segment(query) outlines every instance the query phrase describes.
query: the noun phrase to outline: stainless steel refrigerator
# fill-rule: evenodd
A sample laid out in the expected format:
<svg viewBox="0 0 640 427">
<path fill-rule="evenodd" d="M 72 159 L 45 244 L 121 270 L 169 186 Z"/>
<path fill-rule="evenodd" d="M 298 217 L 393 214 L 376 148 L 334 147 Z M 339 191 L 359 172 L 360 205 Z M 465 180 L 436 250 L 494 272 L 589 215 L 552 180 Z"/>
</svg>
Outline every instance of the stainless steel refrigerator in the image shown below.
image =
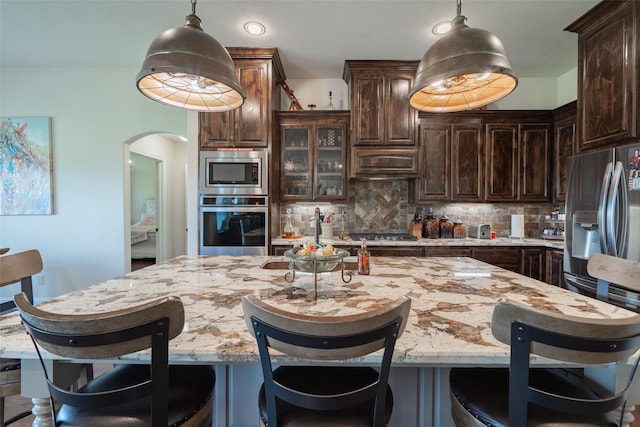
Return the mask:
<svg viewBox="0 0 640 427">
<path fill-rule="evenodd" d="M 568 175 L 566 209 L 564 270 L 565 281 L 564 286 L 571 290 L 592 296 L 597 296 L 597 280 L 587 275 L 587 262 L 592 253 L 603 253 L 619 257 L 640 261 L 640 143 L 576 156 L 567 159 Z M 631 301 L 640 299 L 640 295 L 634 294 L 614 286 L 609 289 L 609 301 L 615 304 L 628 307 Z"/>
</svg>

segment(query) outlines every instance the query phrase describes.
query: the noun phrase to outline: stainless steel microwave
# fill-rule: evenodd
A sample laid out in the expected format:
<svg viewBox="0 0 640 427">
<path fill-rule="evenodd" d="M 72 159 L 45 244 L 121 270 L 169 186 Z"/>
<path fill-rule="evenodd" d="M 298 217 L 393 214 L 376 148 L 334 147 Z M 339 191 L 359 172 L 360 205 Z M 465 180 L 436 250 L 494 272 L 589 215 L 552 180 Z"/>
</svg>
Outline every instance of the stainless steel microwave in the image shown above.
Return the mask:
<svg viewBox="0 0 640 427">
<path fill-rule="evenodd" d="M 268 154 L 266 150 L 230 150 L 202 151 L 200 155 L 200 194 L 207 195 L 268 195 L 268 177 L 267 170 Z"/>
</svg>

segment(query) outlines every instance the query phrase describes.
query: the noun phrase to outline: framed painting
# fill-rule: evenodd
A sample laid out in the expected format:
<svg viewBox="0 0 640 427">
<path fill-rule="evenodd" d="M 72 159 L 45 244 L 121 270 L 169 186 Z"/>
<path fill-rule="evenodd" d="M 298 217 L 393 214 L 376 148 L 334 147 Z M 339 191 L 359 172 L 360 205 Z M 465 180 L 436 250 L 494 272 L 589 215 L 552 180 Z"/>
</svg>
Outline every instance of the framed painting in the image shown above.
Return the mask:
<svg viewBox="0 0 640 427">
<path fill-rule="evenodd" d="M 51 121 L 49 117 L 0 117 L 0 183 L 2 187 L 2 195 L 0 207 L 0 215 L 51 215 L 53 210 L 52 180 L 53 172 L 51 137 Z"/>
</svg>

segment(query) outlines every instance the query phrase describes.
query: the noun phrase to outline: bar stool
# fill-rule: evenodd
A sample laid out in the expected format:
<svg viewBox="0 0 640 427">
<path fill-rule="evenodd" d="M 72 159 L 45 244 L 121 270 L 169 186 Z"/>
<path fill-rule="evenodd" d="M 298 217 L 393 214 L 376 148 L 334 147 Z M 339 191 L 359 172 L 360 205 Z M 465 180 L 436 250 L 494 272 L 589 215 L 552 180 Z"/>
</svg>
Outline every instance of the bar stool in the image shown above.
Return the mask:
<svg viewBox="0 0 640 427">
<path fill-rule="evenodd" d="M 0 256 L 0 287 L 11 285 L 20 281 L 21 290 L 27 297 L 29 301 L 33 303 L 32 276 L 41 272 L 43 268 L 42 258 L 37 250 L 29 250 L 13 254 Z M 5 420 L 5 397 L 21 394 L 21 361 L 17 359 L 0 358 L 0 427 L 13 423 L 31 414 L 31 411 L 25 411 L 14 416 L 10 419 Z M 16 309 L 13 301 L 8 301 L 0 304 L 0 316 Z M 6 254 L 10 248 L 1 248 L 0 254 Z"/>
<path fill-rule="evenodd" d="M 212 397 L 215 383 L 215 376 L 212 366 L 168 365 L 169 341 L 181 333 L 184 325 L 184 307 L 178 297 L 167 297 L 117 311 L 85 314 L 59 314 L 43 311 L 32 305 L 24 293 L 13 296 L 23 324 L 34 342 L 43 367 L 51 398 L 52 414 L 58 427 L 81 427 L 145 426 L 160 427 L 179 425 L 183 427 L 211 427 L 213 417 Z M 150 364 L 119 364 L 91 381 L 76 391 L 69 390 L 66 384 L 61 384 L 44 369 L 43 350 L 69 360 L 115 359 L 123 355 L 151 348 Z M 59 410 L 55 408 L 57 402 L 61 403 Z"/>
<path fill-rule="evenodd" d="M 404 331 L 411 303 L 409 298 L 403 297 L 371 312 L 346 316 L 312 316 L 289 313 L 268 305 L 252 294 L 242 298 L 245 321 L 249 330 L 257 340 L 264 380 L 258 396 L 258 403 L 262 424 L 269 427 L 367 426 L 380 427 L 387 425 L 391 416 L 393 404 L 393 395 L 388 383 L 391 360 L 396 341 Z M 273 368 L 269 348 L 306 361 L 319 360 L 342 361 L 366 355 L 384 348 L 380 363 L 376 368 L 361 366 L 314 366 L 282 363 L 277 369 Z"/>
<path fill-rule="evenodd" d="M 572 316 L 531 307 L 515 301 L 500 300 L 494 308 L 492 320 L 492 333 L 500 341 L 511 345 L 510 368 L 455 368 L 451 370 L 449 380 L 452 416 L 457 427 L 494 426 L 526 427 L 561 425 L 602 427 L 622 425 L 622 420 L 617 421 L 613 411 L 621 407 L 623 414 L 628 389 L 633 379 L 637 360 L 626 387 L 615 393 L 606 392 L 584 380 L 571 369 L 530 368 L 530 355 L 534 354 L 565 362 L 598 365 L 625 361 L 640 349 L 640 315 L 614 319 L 600 319 Z"/>
<path fill-rule="evenodd" d="M 640 263 L 630 260 L 598 253 L 590 256 L 587 265 L 587 270 L 588 274 L 597 279 L 597 298 L 605 301 L 609 301 L 615 304 L 620 305 L 635 311 L 640 311 L 640 302 L 637 298 L 624 295 L 619 292 L 611 293 L 611 285 L 615 285 L 619 289 L 631 291 L 636 294 L 640 292 Z"/>
</svg>

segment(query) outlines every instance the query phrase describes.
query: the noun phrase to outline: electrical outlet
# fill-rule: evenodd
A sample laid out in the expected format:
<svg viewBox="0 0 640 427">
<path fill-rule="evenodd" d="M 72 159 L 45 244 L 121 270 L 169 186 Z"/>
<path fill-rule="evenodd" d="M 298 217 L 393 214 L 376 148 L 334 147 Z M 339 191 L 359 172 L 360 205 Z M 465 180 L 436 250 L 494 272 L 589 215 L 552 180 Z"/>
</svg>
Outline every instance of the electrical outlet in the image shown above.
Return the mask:
<svg viewBox="0 0 640 427">
<path fill-rule="evenodd" d="M 42 274 L 37 274 L 32 276 L 32 282 L 34 286 L 44 286 L 44 275 Z"/>
</svg>

